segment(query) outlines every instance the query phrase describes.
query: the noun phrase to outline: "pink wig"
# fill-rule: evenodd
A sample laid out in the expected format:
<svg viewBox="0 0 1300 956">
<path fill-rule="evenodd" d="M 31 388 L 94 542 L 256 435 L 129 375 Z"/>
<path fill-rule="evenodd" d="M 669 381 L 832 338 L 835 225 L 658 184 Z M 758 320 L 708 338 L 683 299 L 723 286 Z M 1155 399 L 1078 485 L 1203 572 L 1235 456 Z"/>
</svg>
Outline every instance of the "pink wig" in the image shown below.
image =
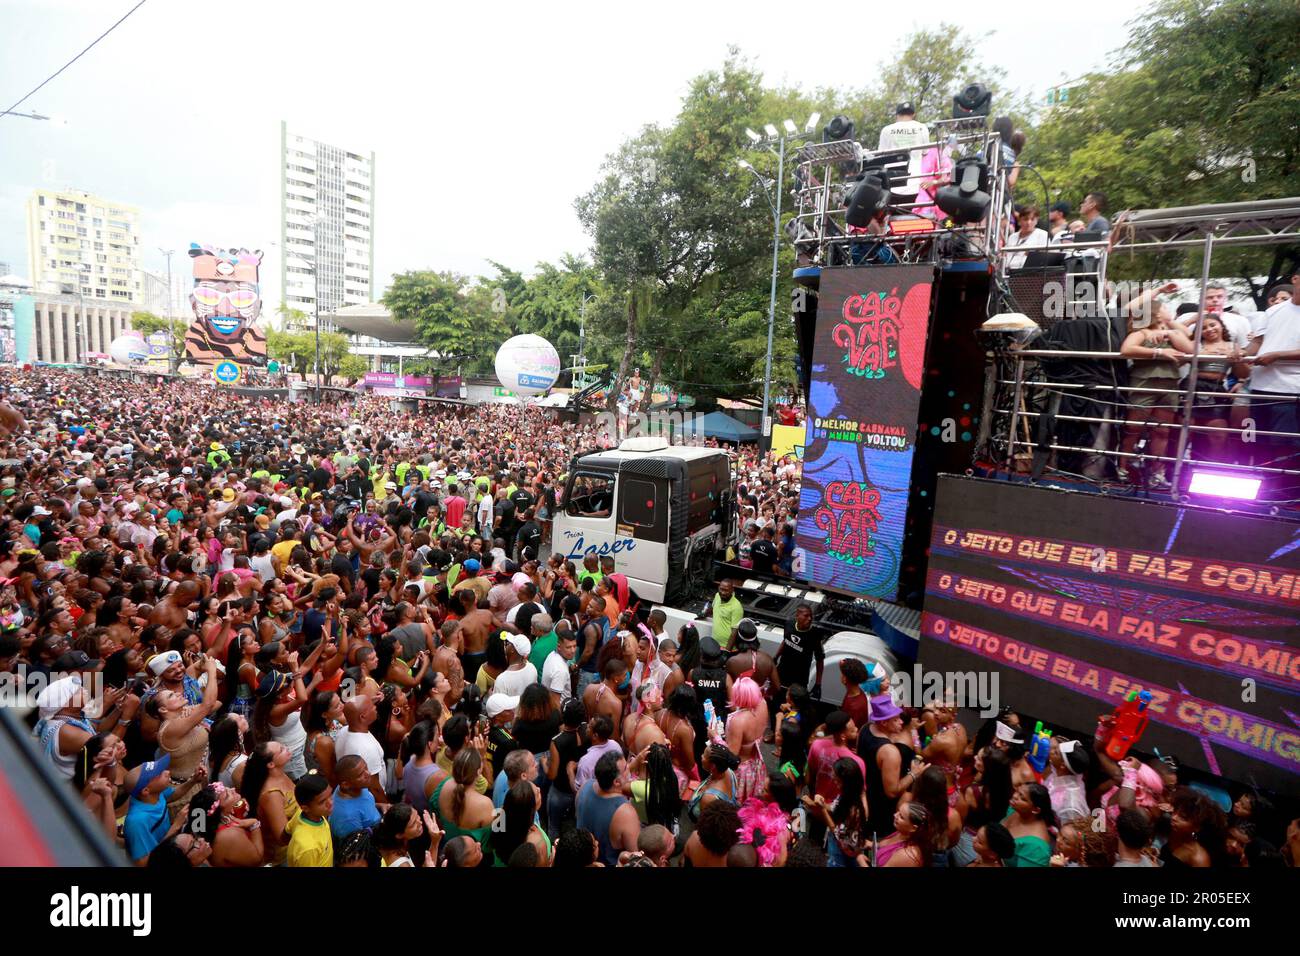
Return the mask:
<svg viewBox="0 0 1300 956">
<path fill-rule="evenodd" d="M 780 854 L 789 834 L 789 823 L 785 814 L 777 804 L 765 802 L 755 797 L 749 797 L 739 809 L 739 816 L 742 824 L 738 831 L 740 843 L 753 845 L 761 867 L 771 867 Z"/>
<path fill-rule="evenodd" d="M 750 709 L 757 708 L 763 701 L 762 691 L 756 683 L 749 677 L 741 677 L 734 685 L 732 691 L 732 701 L 735 707 L 742 709 Z"/>
</svg>

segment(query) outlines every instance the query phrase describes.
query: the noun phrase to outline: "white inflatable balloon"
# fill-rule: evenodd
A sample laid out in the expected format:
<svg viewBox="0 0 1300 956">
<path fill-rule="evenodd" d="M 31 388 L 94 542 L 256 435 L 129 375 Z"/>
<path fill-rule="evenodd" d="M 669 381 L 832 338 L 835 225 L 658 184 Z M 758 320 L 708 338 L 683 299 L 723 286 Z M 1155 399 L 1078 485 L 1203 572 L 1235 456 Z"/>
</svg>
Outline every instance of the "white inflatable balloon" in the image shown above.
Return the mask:
<svg viewBox="0 0 1300 956">
<path fill-rule="evenodd" d="M 495 358 L 495 371 L 502 386 L 520 396 L 531 396 L 543 393 L 555 383 L 560 373 L 560 360 L 557 351 L 546 339 L 534 334 L 523 334 L 508 339 L 499 349 Z"/>
<path fill-rule="evenodd" d="M 110 357 L 117 363 L 125 365 L 139 364 L 148 361 L 150 354 L 149 347 L 143 338 L 137 335 L 121 335 L 111 342 L 108 349 Z"/>
</svg>

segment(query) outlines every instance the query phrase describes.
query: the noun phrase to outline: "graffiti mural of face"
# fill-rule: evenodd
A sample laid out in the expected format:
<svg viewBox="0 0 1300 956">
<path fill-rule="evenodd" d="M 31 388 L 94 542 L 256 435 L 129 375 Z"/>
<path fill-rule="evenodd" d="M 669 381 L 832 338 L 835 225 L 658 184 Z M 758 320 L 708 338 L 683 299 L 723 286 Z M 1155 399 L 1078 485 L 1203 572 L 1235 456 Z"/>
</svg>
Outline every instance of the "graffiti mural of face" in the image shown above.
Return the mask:
<svg viewBox="0 0 1300 956">
<path fill-rule="evenodd" d="M 260 315 L 261 300 L 258 287 L 256 283 L 209 279 L 197 281 L 191 297 L 192 304 L 197 317 L 206 322 L 211 333 L 220 339 L 232 340 L 238 337 L 246 324 L 255 324 Z"/>
</svg>

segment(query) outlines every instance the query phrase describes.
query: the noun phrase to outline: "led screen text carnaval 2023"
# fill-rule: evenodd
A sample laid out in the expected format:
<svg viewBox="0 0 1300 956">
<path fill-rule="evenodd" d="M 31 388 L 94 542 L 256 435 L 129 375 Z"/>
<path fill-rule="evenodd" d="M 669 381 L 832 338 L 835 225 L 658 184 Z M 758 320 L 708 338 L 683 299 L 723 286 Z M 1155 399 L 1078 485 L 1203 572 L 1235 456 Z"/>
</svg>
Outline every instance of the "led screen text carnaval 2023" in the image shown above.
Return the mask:
<svg viewBox="0 0 1300 956">
<path fill-rule="evenodd" d="M 896 596 L 930 312 L 933 271 L 929 267 L 893 266 L 823 270 L 820 281 L 797 537 L 807 557 L 805 577 L 817 585 L 871 597 L 890 598 Z"/>
</svg>

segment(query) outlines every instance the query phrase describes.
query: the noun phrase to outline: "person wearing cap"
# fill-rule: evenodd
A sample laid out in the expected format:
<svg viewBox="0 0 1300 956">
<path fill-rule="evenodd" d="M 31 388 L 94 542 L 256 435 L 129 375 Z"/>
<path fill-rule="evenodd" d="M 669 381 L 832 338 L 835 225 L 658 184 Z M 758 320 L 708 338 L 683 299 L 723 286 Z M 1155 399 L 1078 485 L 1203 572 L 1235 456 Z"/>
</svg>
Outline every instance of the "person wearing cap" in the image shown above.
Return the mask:
<svg viewBox="0 0 1300 956">
<path fill-rule="evenodd" d="M 207 719 L 219 709 L 217 663 L 214 657 L 204 655 L 200 661 L 205 671 L 206 681 L 201 701 L 197 704 L 190 703 L 184 693 L 161 686 L 143 702 L 144 712 L 157 723 L 156 738 L 160 749 L 171 758 L 170 768 L 176 783 L 186 784 L 198 769 L 206 763 L 208 744 Z M 172 802 L 173 813 L 179 808 L 179 803 Z"/>
<path fill-rule="evenodd" d="M 72 674 L 51 682 L 37 694 L 36 702 L 39 718 L 34 731 L 40 747 L 54 769 L 65 778 L 72 779 L 77 755 L 97 730 L 85 716 L 84 711 L 87 695 L 79 675 Z"/>
<path fill-rule="evenodd" d="M 174 788 L 170 772 L 171 757 L 166 754 L 159 759 L 147 762 L 132 770 L 126 778 L 131 795 L 123 827 L 123 834 L 127 856 L 138 866 L 146 865 L 149 855 L 161 842 L 180 830 L 187 818 L 182 814 L 177 814 L 173 819 L 168 816 L 168 805 L 178 805 L 206 782 L 206 770 L 201 765 L 192 778 L 179 788 Z"/>
<path fill-rule="evenodd" d="M 711 701 L 716 719 L 725 723 L 728 712 L 733 682 L 725 667 L 723 652 L 717 640 L 709 635 L 700 639 L 700 664 L 691 671 L 687 680 L 694 688 L 699 700 L 699 709 L 694 720 L 695 740 L 697 759 L 710 740 L 710 728 L 706 727 L 703 714 L 706 701 Z"/>
<path fill-rule="evenodd" d="M 516 698 L 530 685 L 538 682 L 538 670 L 528 659 L 532 649 L 531 641 L 522 634 L 514 634 L 503 631 L 501 637 L 506 643 L 507 669 L 496 677 L 494 692 Z"/>
<path fill-rule="evenodd" d="M 488 696 L 484 704 L 484 713 L 490 722 L 486 740 L 485 757 L 487 764 L 483 771 L 493 780 L 503 771 L 506 759 L 511 752 L 522 749 L 522 745 L 514 738 L 510 730 L 519 704 L 520 696 L 502 693 L 494 689 L 493 693 Z"/>
<path fill-rule="evenodd" d="M 212 441 L 209 446 L 209 450 L 206 459 L 209 466 L 214 470 L 218 470 L 231 462 L 231 457 L 221 442 L 217 441 Z"/>
<path fill-rule="evenodd" d="M 1051 204 L 1049 208 L 1048 227 L 1049 243 L 1055 244 L 1061 241 L 1068 233 L 1068 227 L 1070 219 L 1070 207 L 1068 203 L 1062 201 L 1058 201 Z"/>
<path fill-rule="evenodd" d="M 474 591 L 477 602 L 485 599 L 492 586 L 492 582 L 490 578 L 481 574 L 481 561 L 476 558 L 468 558 L 462 563 L 463 574 L 457 581 L 455 586 L 457 590 L 468 588 Z"/>
<path fill-rule="evenodd" d="M 909 745 L 898 741 L 904 725 L 902 710 L 889 693 L 881 693 L 870 700 L 869 723 L 866 731 L 858 734 L 857 752 L 866 767 L 867 799 L 870 813 L 869 828 L 882 836 L 893 833 L 895 825 L 894 818 L 899 799 L 904 791 L 909 790 L 928 766 Z"/>
<path fill-rule="evenodd" d="M 766 701 L 779 693 L 780 681 L 775 662 L 769 654 L 761 649 L 755 622 L 749 618 L 743 618 L 736 626 L 736 652 L 727 660 L 726 670 L 733 682 L 745 677 L 752 679 L 758 686 Z"/>
<path fill-rule="evenodd" d="M 1028 751 L 1024 734 L 1018 725 L 1014 726 L 998 719 L 995 723 L 995 734 L 992 743 L 993 747 L 1006 753 L 1011 763 L 1013 785 L 1037 783 L 1040 778 L 1027 759 Z"/>
<path fill-rule="evenodd" d="M 1088 750 L 1080 741 L 1053 736 L 1050 743 L 1049 770 L 1044 781 L 1049 793 L 1054 812 L 1063 823 L 1091 817 L 1084 777 L 1090 765 Z"/>
</svg>

